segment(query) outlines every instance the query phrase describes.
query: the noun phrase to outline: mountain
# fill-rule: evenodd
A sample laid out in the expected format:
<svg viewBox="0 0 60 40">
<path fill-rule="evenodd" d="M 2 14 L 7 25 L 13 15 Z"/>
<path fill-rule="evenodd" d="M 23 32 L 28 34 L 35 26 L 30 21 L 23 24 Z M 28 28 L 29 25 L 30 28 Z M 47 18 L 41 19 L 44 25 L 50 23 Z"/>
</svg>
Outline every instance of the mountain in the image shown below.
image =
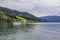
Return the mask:
<svg viewBox="0 0 60 40">
<path fill-rule="evenodd" d="M 43 20 L 27 12 L 21 12 L 16 10 L 8 9 L 10 8 L 0 7 L 0 13 L 2 12 L 5 13 L 3 14 L 12 18 L 16 18 L 16 16 L 18 16 L 24 18 L 28 20 L 31 20 L 37 22 L 41 22 Z"/>
<path fill-rule="evenodd" d="M 41 17 L 39 18 L 44 19 L 48 21 L 49 22 L 60 22 L 60 16 L 43 16 L 45 17 Z"/>
</svg>

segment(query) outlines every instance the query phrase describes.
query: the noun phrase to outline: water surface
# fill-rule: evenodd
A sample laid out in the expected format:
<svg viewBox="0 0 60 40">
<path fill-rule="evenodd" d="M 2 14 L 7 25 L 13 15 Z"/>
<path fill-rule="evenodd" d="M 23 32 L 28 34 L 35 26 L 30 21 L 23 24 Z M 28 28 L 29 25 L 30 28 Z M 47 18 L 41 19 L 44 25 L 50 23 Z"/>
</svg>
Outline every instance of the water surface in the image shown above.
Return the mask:
<svg viewBox="0 0 60 40">
<path fill-rule="evenodd" d="M 0 34 L 0 40 L 60 40 L 60 23 L 56 24 L 58 23 L 52 23 L 54 24 L 50 23 L 37 23 L 33 24 L 35 23 L 29 23 L 31 24 L 23 25 L 17 25 L 13 26 L 13 28 L 12 29 L 6 28 L 9 30 L 4 32 L 5 33 L 1 32 L 0 31 L 1 36 Z M 2 33 L 3 33 L 3 34 L 2 35 Z"/>
</svg>

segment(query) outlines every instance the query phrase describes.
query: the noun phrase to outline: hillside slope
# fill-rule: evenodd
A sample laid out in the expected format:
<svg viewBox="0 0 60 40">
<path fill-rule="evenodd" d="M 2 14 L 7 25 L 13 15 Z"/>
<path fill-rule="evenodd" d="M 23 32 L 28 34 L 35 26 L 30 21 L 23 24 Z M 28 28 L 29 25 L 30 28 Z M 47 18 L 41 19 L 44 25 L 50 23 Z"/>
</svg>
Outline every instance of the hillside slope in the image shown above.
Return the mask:
<svg viewBox="0 0 60 40">
<path fill-rule="evenodd" d="M 41 22 L 43 20 L 41 19 L 40 19 L 31 14 L 27 12 L 21 12 L 16 10 L 12 10 L 8 8 L 2 7 L 0 7 L 0 11 L 4 12 L 4 14 L 11 17 L 12 19 L 12 17 L 15 18 L 17 17 L 15 16 L 19 16 L 24 18 L 28 20 L 31 20 L 37 22 Z"/>
</svg>

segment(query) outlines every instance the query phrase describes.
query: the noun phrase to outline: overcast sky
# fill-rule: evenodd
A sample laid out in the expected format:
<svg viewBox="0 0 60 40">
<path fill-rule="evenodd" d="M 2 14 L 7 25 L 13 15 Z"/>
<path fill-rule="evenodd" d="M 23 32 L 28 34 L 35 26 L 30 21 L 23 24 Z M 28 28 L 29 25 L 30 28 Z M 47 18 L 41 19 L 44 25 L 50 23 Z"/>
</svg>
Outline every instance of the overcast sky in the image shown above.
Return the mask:
<svg viewBox="0 0 60 40">
<path fill-rule="evenodd" d="M 0 6 L 5 7 L 7 7 L 12 9 L 16 9 L 16 10 L 28 12 L 38 17 L 45 16 L 50 16 L 55 15 L 60 16 L 60 0 L 0 0 Z"/>
</svg>

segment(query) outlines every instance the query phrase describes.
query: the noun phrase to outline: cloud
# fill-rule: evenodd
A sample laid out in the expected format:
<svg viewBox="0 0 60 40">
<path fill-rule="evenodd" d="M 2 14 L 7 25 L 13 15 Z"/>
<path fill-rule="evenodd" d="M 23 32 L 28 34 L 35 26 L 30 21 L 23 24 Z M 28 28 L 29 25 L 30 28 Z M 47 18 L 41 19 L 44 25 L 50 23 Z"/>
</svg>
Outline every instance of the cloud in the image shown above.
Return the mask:
<svg viewBox="0 0 60 40">
<path fill-rule="evenodd" d="M 0 6 L 11 8 L 11 9 L 15 9 L 21 11 L 26 11 L 36 16 L 40 16 L 53 15 L 60 15 L 59 13 L 60 13 L 59 9 L 60 11 L 60 0 L 0 0 Z"/>
<path fill-rule="evenodd" d="M 33 8 L 32 4 L 30 3 L 28 3 L 24 0 L 8 0 L 10 1 L 6 0 L 1 2 L 0 1 L 1 4 L 0 5 L 3 6 L 4 6 L 12 8 L 23 9 L 29 9 Z"/>
<path fill-rule="evenodd" d="M 37 4 L 41 4 L 47 6 L 56 6 L 60 5 L 60 0 L 38 0 L 37 3 Z"/>
</svg>

